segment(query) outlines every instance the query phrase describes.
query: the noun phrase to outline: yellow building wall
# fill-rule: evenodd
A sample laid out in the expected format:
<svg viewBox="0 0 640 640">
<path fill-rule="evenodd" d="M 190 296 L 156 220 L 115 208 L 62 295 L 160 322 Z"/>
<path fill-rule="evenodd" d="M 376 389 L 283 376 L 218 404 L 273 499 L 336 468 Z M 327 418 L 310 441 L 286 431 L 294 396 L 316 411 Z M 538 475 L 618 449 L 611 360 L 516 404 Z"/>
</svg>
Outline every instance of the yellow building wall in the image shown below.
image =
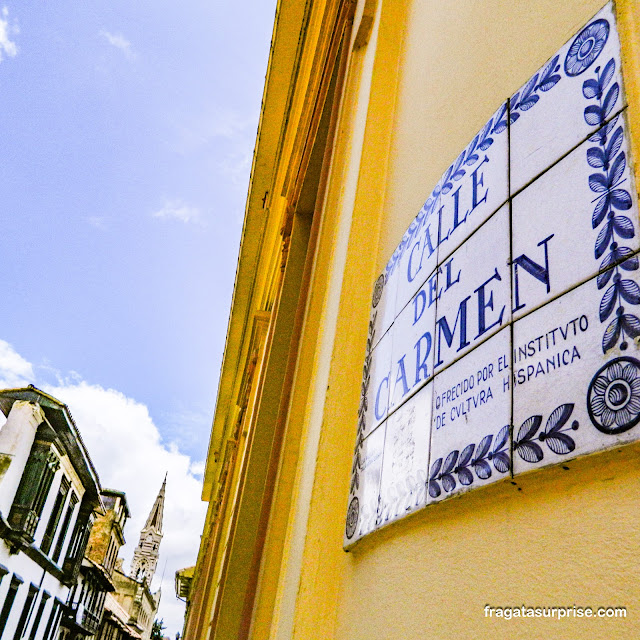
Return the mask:
<svg viewBox="0 0 640 640">
<path fill-rule="evenodd" d="M 327 201 L 340 208 L 338 217 L 328 210 L 324 241 L 334 252 L 319 250 L 320 260 L 330 260 L 330 277 L 322 310 L 311 310 L 330 325 L 332 304 L 339 298 L 335 327 L 324 326 L 324 335 L 330 334 L 331 350 L 321 341 L 314 343 L 317 360 L 305 363 L 315 375 L 326 375 L 307 398 L 306 387 L 294 390 L 308 399 L 305 410 L 289 417 L 306 423 L 305 446 L 297 471 L 298 509 L 290 514 L 289 555 L 283 560 L 278 615 L 268 637 L 263 629 L 253 637 L 316 639 L 531 638 L 632 638 L 640 636 L 638 576 L 640 529 L 638 446 L 630 446 L 570 462 L 566 467 L 541 470 L 423 510 L 365 538 L 348 554 L 341 549 L 372 285 L 437 179 L 504 99 L 513 93 L 604 5 L 601 0 L 516 2 L 460 0 L 456 2 L 380 0 L 370 44 L 352 54 L 349 79 Z M 484 606 L 627 606 L 627 619 L 569 620 L 485 618 Z M 634 141 L 637 158 L 640 105 L 637 90 L 638 2 L 624 1 L 617 4 Z M 343 266 L 340 262 L 340 223 L 348 218 L 351 232 Z M 314 475 L 309 507 L 300 491 L 312 468 Z M 354 151 L 363 114 L 367 117 L 360 155 Z M 363 86 L 370 82 L 369 103 L 359 103 Z M 348 186 L 357 180 L 353 202 L 348 201 Z M 373 63 L 366 69 L 371 48 L 375 48 Z M 326 264 L 317 267 L 326 282 Z M 286 575 L 292 565 L 298 573 Z"/>
</svg>

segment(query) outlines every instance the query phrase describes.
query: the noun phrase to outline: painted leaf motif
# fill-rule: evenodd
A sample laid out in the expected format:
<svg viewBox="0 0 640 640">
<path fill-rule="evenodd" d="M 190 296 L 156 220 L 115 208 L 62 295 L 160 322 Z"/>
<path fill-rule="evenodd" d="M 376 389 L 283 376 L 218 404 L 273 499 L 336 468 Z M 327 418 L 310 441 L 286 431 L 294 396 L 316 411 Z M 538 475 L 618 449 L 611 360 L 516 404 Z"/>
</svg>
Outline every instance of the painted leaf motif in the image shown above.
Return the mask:
<svg viewBox="0 0 640 640">
<path fill-rule="evenodd" d="M 611 204 L 618 210 L 626 210 L 630 209 L 632 205 L 632 201 L 630 195 L 626 190 L 622 189 L 614 189 L 610 195 Z"/>
<path fill-rule="evenodd" d="M 545 439 L 547 446 L 555 453 L 559 455 L 564 455 L 572 452 L 575 448 L 575 442 L 568 434 L 562 433 L 557 433 Z"/>
<path fill-rule="evenodd" d="M 502 132 L 506 129 L 507 125 L 505 115 L 507 106 L 505 102 L 501 107 L 495 119 L 495 124 L 492 133 L 498 134 Z"/>
<path fill-rule="evenodd" d="M 617 300 L 617 287 L 614 282 L 606 291 L 601 301 L 599 308 L 599 314 L 600 322 L 604 322 L 612 313 Z"/>
<path fill-rule="evenodd" d="M 621 178 L 623 173 L 626 166 L 626 157 L 624 152 L 620 152 L 617 156 L 612 164 L 609 174 L 609 185 L 611 186 L 616 185 Z"/>
<path fill-rule="evenodd" d="M 509 454 L 505 452 L 500 452 L 495 454 L 493 458 L 493 464 L 497 471 L 501 473 L 507 473 L 510 469 L 510 461 Z"/>
<path fill-rule="evenodd" d="M 591 190 L 597 193 L 601 193 L 607 191 L 609 187 L 608 183 L 607 178 L 604 174 L 597 173 L 589 175 L 589 186 Z"/>
<path fill-rule="evenodd" d="M 487 479 L 491 477 L 492 473 L 491 468 L 489 464 L 486 460 L 479 460 L 473 465 L 477 476 L 481 479 Z"/>
<path fill-rule="evenodd" d="M 600 144 L 605 144 L 606 141 L 609 134 L 615 127 L 619 116 L 616 116 L 613 120 L 605 125 L 590 137 L 589 136 L 589 141 Z"/>
<path fill-rule="evenodd" d="M 619 291 L 622 298 L 628 303 L 634 305 L 640 303 L 640 288 L 637 283 L 632 280 L 628 279 L 624 279 L 619 282 Z"/>
<path fill-rule="evenodd" d="M 526 99 L 520 102 L 519 107 L 521 110 L 526 111 L 533 107 L 539 100 L 539 95 L 533 94 Z"/>
<path fill-rule="evenodd" d="M 524 111 L 526 111 L 533 107 L 539 100 L 539 96 L 535 95 L 534 91 L 538 78 L 538 74 L 535 74 L 528 82 L 522 92 L 521 99 L 515 108 Z"/>
<path fill-rule="evenodd" d="M 615 70 L 615 59 L 612 58 L 605 66 L 599 79 L 600 96 L 602 94 L 610 82 L 613 77 Z"/>
<path fill-rule="evenodd" d="M 509 123 L 512 124 L 516 122 L 520 117 L 520 114 L 513 110 L 511 111 L 510 112 L 509 119 Z"/>
<path fill-rule="evenodd" d="M 429 480 L 429 494 L 433 499 L 438 498 L 441 494 L 441 489 L 437 481 L 433 480 Z"/>
<path fill-rule="evenodd" d="M 619 264 L 620 267 L 628 271 L 637 270 L 639 265 L 638 257 L 633 255 Z M 619 247 L 617 251 L 618 259 L 622 259 L 626 255 L 632 254 L 632 252 L 629 248 L 625 247 Z"/>
<path fill-rule="evenodd" d="M 456 181 L 461 179 L 467 172 L 461 168 L 466 154 L 466 150 L 463 150 L 455 162 L 452 176 L 452 180 Z"/>
<path fill-rule="evenodd" d="M 459 459 L 458 464 L 461 468 L 467 466 L 473 454 L 475 448 L 475 444 L 470 444 L 463 449 Z"/>
<path fill-rule="evenodd" d="M 602 110 L 603 120 L 606 119 L 614 108 L 619 96 L 619 86 L 617 81 L 611 88 L 608 92 L 605 98 L 603 103 Z"/>
<path fill-rule="evenodd" d="M 474 153 L 477 145 L 480 139 L 480 134 L 478 134 L 472 141 L 468 149 L 467 153 L 467 157 L 464 163 L 467 166 L 474 164 L 478 159 L 479 157 L 477 153 Z"/>
<path fill-rule="evenodd" d="M 466 467 L 462 468 L 459 468 L 457 474 L 458 472 L 458 478 L 461 484 L 467 486 L 473 483 L 473 475 L 470 470 Z"/>
<path fill-rule="evenodd" d="M 547 91 L 560 80 L 560 76 L 556 73 L 559 69 L 558 61 L 560 55 L 556 55 L 546 66 L 543 70 L 541 74 L 539 88 L 543 91 Z M 558 80 L 555 80 L 556 76 Z"/>
<path fill-rule="evenodd" d="M 526 461 L 532 463 L 536 463 L 543 459 L 543 452 L 540 446 L 534 442 L 529 441 L 518 444 L 516 449 L 521 458 Z"/>
<path fill-rule="evenodd" d="M 454 490 L 456 486 L 456 482 L 454 477 L 450 474 L 444 474 L 441 479 L 443 488 L 448 492 L 450 492 Z"/>
<path fill-rule="evenodd" d="M 600 197 L 592 215 L 592 228 L 597 228 L 601 223 L 609 209 L 610 201 L 609 193 L 607 196 L 600 196 Z"/>
<path fill-rule="evenodd" d="M 591 105 L 586 107 L 584 111 L 584 116 L 585 120 L 589 125 L 593 126 L 597 126 L 601 124 L 604 119 L 602 115 L 602 111 L 600 107 L 596 105 Z"/>
<path fill-rule="evenodd" d="M 617 154 L 622 144 L 623 140 L 623 131 L 622 127 L 618 127 L 618 128 L 613 135 L 606 149 L 605 155 L 605 159 L 608 163 Z"/>
<path fill-rule="evenodd" d="M 505 425 L 498 433 L 494 442 L 493 453 L 497 453 L 506 443 L 508 439 L 509 435 L 510 425 Z"/>
<path fill-rule="evenodd" d="M 597 286 L 599 290 L 606 286 L 614 272 L 614 270 L 609 268 L 615 261 L 615 253 L 610 251 L 604 258 L 600 266 L 600 272 L 597 278 Z"/>
<path fill-rule="evenodd" d="M 583 82 L 582 90 L 584 97 L 588 99 L 596 98 L 599 94 L 600 88 L 598 81 L 594 79 L 588 79 Z"/>
<path fill-rule="evenodd" d="M 605 161 L 605 152 L 599 147 L 590 147 L 587 152 L 587 160 L 589 165 L 594 168 L 600 168 L 604 167 Z"/>
<path fill-rule="evenodd" d="M 454 450 L 446 457 L 443 465 L 442 474 L 448 474 L 452 471 L 456 464 L 458 458 L 459 452 L 458 450 Z"/>
<path fill-rule="evenodd" d="M 491 443 L 493 439 L 493 435 L 491 434 L 486 436 L 482 439 L 478 445 L 474 462 L 475 462 L 484 458 L 489 450 Z"/>
<path fill-rule="evenodd" d="M 440 471 L 442 464 L 442 458 L 438 458 L 431 466 L 430 479 L 431 480 L 435 479 L 438 475 Z"/>
<path fill-rule="evenodd" d="M 540 83 L 539 87 L 541 91 L 545 92 L 549 90 L 554 86 L 561 80 L 561 76 L 558 74 L 552 74 L 545 79 L 545 81 Z"/>
<path fill-rule="evenodd" d="M 523 89 L 520 104 L 525 101 L 526 101 L 530 98 L 532 93 L 534 89 L 539 76 L 538 76 L 537 72 L 527 83 Z"/>
<path fill-rule="evenodd" d="M 494 141 L 492 137 L 486 137 L 483 141 L 479 148 L 480 150 L 484 151 L 489 148 Z"/>
<path fill-rule="evenodd" d="M 618 235 L 623 238 L 628 239 L 634 237 L 635 234 L 633 224 L 630 219 L 625 216 L 619 215 L 614 217 L 612 220 L 613 227 Z"/>
<path fill-rule="evenodd" d="M 517 439 L 519 443 L 524 441 L 529 440 L 533 437 L 538 430 L 542 421 L 542 415 L 534 415 L 525 420 L 519 429 Z"/>
<path fill-rule="evenodd" d="M 559 406 L 551 413 L 548 419 L 544 430 L 546 434 L 551 434 L 559 430 L 565 424 L 572 413 L 574 408 L 574 403 L 568 403 Z"/>
<path fill-rule="evenodd" d="M 596 259 L 601 257 L 608 246 L 612 236 L 613 230 L 613 224 L 610 219 L 602 229 L 598 235 L 595 246 L 595 255 Z"/>
<path fill-rule="evenodd" d="M 616 316 L 613 320 L 607 327 L 603 336 L 602 346 L 603 348 L 603 353 L 605 353 L 616 344 L 617 341 L 620 334 L 621 325 L 620 318 Z"/>
<path fill-rule="evenodd" d="M 640 320 L 635 316 L 631 314 L 625 314 L 621 317 L 622 327 L 624 330 L 631 338 L 635 338 L 640 336 Z"/>
</svg>

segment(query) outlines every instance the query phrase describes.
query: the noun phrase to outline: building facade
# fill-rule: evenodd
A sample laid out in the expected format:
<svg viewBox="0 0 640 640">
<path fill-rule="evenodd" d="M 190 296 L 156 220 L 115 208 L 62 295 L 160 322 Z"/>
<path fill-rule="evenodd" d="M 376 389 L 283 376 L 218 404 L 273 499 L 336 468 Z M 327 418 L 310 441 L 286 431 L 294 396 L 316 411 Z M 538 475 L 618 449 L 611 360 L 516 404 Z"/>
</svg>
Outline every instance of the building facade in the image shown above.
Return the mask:
<svg viewBox="0 0 640 640">
<path fill-rule="evenodd" d="M 344 0 L 279 0 L 277 10 L 203 490 L 208 510 L 193 578 L 178 581 L 188 604 L 184 633 L 186 640 L 489 638 L 629 638 L 638 636 L 637 553 L 640 415 L 638 162 L 640 135 L 640 6 L 636 0 L 568 0 L 563 2 Z"/>
<path fill-rule="evenodd" d="M 126 497 L 123 492 L 106 489 L 101 491 L 102 503 L 102 510 L 96 517 L 92 527 L 87 546 L 80 568 L 77 579 L 70 592 L 61 624 L 59 640 L 71 640 L 89 638 L 97 635 L 102 623 L 105 601 L 108 594 L 114 591 L 113 574 L 116 559 L 121 548 L 124 544 L 124 526 L 129 514 Z"/>
<path fill-rule="evenodd" d="M 101 509 L 99 479 L 66 405 L 33 387 L 0 392 L 0 407 L 7 420 L 0 430 L 0 454 L 3 470 L 0 482 L 0 560 L 3 576 L 0 586 L 0 638 L 56 640 L 61 620 L 66 619 L 69 595 L 81 570 L 84 553 L 94 519 L 94 511 Z"/>
</svg>

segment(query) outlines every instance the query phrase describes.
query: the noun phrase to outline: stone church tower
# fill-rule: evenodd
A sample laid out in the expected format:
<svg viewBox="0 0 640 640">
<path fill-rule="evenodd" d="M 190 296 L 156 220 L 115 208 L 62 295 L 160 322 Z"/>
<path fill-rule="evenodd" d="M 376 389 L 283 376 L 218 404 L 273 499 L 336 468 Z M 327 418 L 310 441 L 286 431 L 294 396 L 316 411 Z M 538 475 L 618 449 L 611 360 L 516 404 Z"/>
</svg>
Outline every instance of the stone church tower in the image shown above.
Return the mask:
<svg viewBox="0 0 640 640">
<path fill-rule="evenodd" d="M 130 577 L 141 582 L 144 580 L 150 585 L 154 575 L 158 561 L 159 547 L 163 535 L 162 530 L 163 511 L 165 495 L 166 479 L 166 474 L 164 481 L 148 517 L 145 525 L 141 532 L 138 545 L 135 550 L 133 555 L 130 573 Z"/>
</svg>

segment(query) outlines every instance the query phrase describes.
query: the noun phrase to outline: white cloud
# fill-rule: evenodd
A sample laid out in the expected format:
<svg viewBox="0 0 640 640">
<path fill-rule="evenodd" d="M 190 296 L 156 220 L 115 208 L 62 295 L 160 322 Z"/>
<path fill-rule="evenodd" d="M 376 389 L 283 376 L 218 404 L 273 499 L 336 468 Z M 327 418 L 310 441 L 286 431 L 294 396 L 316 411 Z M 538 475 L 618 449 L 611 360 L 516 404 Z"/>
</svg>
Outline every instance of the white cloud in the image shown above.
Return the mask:
<svg viewBox="0 0 640 640">
<path fill-rule="evenodd" d="M 153 217 L 178 220 L 184 223 L 199 222 L 201 221 L 201 213 L 199 209 L 190 205 L 179 199 L 175 200 L 167 200 L 161 209 L 153 213 Z"/>
<path fill-rule="evenodd" d="M 8 16 L 8 10 L 5 5 L 0 12 L 0 61 L 2 61 L 5 56 L 14 57 L 18 54 L 18 48 L 15 42 L 11 41 L 11 36 L 19 33 L 19 29 L 15 24 L 10 26 Z"/>
<path fill-rule="evenodd" d="M 130 59 L 134 57 L 131 42 L 126 39 L 122 34 L 113 34 L 105 30 L 101 30 L 99 35 L 104 38 L 114 47 L 120 50 Z"/>
<path fill-rule="evenodd" d="M 41 383 L 41 388 L 68 405 L 100 477 L 102 486 L 121 490 L 126 493 L 132 516 L 125 528 L 126 545 L 123 550 L 125 571 L 129 568 L 133 550 L 138 542 L 138 536 L 162 483 L 164 476 L 168 471 L 164 517 L 164 536 L 160 548 L 160 558 L 152 589 L 162 588 L 162 598 L 158 616 L 164 619 L 169 637 L 182 630 L 184 604 L 176 599 L 174 588 L 174 574 L 177 569 L 195 564 L 203 525 L 206 505 L 201 500 L 201 476 L 204 466 L 200 461 L 194 462 L 174 444 L 164 442 L 145 405 L 114 389 L 107 389 L 84 381 L 74 371 L 65 379 L 59 379 L 55 386 Z M 0 341 L 0 386 L 11 386 L 34 382 L 33 366 L 16 352 L 7 342 Z"/>
<path fill-rule="evenodd" d="M 7 388 L 24 386 L 34 381 L 34 373 L 32 365 L 14 350 L 12 346 L 5 341 L 0 340 L 0 388 Z"/>
</svg>

